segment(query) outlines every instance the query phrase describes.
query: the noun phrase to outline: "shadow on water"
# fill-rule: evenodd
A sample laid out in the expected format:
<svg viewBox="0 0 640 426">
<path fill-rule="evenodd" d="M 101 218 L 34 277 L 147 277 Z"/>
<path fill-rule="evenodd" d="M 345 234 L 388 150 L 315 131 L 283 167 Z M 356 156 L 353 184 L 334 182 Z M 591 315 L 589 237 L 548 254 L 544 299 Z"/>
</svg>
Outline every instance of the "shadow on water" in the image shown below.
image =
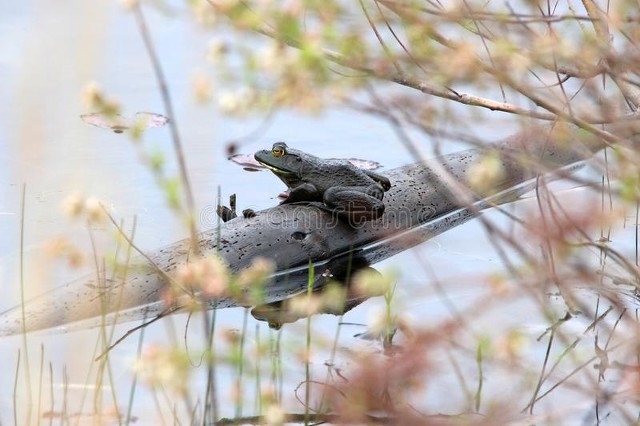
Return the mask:
<svg viewBox="0 0 640 426">
<path fill-rule="evenodd" d="M 356 288 L 354 277 L 362 271 L 382 276 L 377 270 L 369 266 L 367 262 L 360 258 L 350 259 L 343 258 L 333 263 L 331 267 L 320 273 L 315 280 L 311 297 L 322 300 L 332 297 L 330 288 L 332 284 L 339 287 L 344 293 L 344 297 L 331 301 L 334 303 L 321 303 L 313 314 L 323 314 L 342 315 L 372 297 L 381 296 L 383 292 L 379 294 L 369 292 L 365 295 Z M 271 329 L 280 329 L 282 325 L 295 322 L 308 316 L 308 310 L 293 308 L 299 303 L 303 306 L 309 297 L 308 292 L 304 292 L 290 298 L 270 303 L 255 306 L 251 311 L 252 316 L 257 320 L 267 322 Z"/>
</svg>

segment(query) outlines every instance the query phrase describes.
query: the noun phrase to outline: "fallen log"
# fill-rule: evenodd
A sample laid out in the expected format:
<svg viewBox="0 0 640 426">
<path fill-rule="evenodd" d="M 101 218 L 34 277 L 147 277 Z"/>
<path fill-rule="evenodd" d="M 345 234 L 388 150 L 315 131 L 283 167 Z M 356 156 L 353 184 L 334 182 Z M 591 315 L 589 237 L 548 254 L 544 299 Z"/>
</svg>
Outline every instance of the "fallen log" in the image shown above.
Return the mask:
<svg viewBox="0 0 640 426">
<path fill-rule="evenodd" d="M 274 262 L 276 271 L 265 290 L 265 303 L 282 300 L 307 288 L 309 262 L 314 262 L 316 273 L 314 286 L 322 286 L 329 276 L 338 277 L 348 274 L 350 266 L 371 264 L 404 250 L 472 218 L 485 208 L 512 201 L 535 184 L 534 180 L 538 174 L 561 170 L 568 171 L 604 147 L 597 139 L 589 134 L 578 139 L 576 131 L 531 128 L 487 148 L 472 149 L 401 167 L 382 173 L 391 180 L 392 188 L 384 195 L 385 211 L 381 218 L 357 224 L 348 223 L 316 203 L 285 204 L 266 209 L 249 218 L 238 217 L 199 235 L 200 253 L 218 253 L 234 273 L 248 267 L 256 257 L 266 257 Z M 184 305 L 179 301 L 168 307 L 163 299 L 170 277 L 193 256 L 189 240 L 185 239 L 148 254 L 133 263 L 146 263 L 151 266 L 143 270 L 132 268 L 124 279 L 98 280 L 95 275 L 81 278 L 28 301 L 24 307 L 26 323 L 22 324 L 22 307 L 16 307 L 0 314 L 0 336 L 56 327 L 60 332 L 71 328 L 70 324 L 83 320 L 121 322 L 179 310 Z M 470 177 L 470 171 L 489 156 L 498 161 L 499 172 L 491 182 L 491 187 L 482 189 Z M 618 126 L 616 134 L 625 138 L 639 134 L 633 121 Z M 242 302 L 229 298 L 217 298 L 208 302 L 211 308 L 238 306 Z"/>
</svg>

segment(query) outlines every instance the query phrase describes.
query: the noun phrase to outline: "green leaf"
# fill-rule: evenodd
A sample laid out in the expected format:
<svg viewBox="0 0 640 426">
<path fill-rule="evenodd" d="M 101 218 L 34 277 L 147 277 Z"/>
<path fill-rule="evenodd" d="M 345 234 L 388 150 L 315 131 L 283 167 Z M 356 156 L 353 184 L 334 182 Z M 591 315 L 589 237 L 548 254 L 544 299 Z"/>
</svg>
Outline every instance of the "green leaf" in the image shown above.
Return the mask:
<svg viewBox="0 0 640 426">
<path fill-rule="evenodd" d="M 282 38 L 283 40 L 298 41 L 302 38 L 302 31 L 297 17 L 288 13 L 284 13 L 276 17 L 277 21 L 276 25 L 278 36 Z"/>
<path fill-rule="evenodd" d="M 176 177 L 172 178 L 167 178 L 163 180 L 162 184 L 166 199 L 169 205 L 173 209 L 178 210 L 180 207 L 180 191 L 179 193 L 180 186 L 180 182 L 179 178 Z"/>
<path fill-rule="evenodd" d="M 154 173 L 161 173 L 166 160 L 162 151 L 157 150 L 157 151 L 151 153 L 148 158 L 148 162 L 151 169 Z"/>
</svg>

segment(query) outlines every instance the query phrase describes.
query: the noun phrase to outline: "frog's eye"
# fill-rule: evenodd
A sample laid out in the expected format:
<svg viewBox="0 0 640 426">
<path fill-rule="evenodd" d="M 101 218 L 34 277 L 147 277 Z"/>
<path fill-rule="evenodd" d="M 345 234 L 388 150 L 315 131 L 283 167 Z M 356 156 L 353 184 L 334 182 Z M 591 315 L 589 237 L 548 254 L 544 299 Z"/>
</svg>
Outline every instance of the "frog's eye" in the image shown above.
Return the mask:
<svg viewBox="0 0 640 426">
<path fill-rule="evenodd" d="M 278 158 L 284 155 L 285 153 L 285 152 L 284 148 L 280 147 L 273 147 L 272 150 L 272 155 L 277 158 Z"/>
</svg>

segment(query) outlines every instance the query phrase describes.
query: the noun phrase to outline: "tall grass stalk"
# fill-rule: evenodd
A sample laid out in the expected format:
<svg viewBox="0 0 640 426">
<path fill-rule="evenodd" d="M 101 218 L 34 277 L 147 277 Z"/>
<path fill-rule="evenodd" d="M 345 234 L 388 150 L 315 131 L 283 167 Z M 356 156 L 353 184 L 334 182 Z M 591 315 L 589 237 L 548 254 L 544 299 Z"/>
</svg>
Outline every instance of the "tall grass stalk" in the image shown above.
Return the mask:
<svg viewBox="0 0 640 426">
<path fill-rule="evenodd" d="M 170 119 L 168 123 L 175 154 L 178 162 L 181 179 L 185 191 L 187 206 L 187 217 L 191 239 L 191 248 L 195 253 L 199 253 L 198 233 L 196 227 L 194 215 L 195 209 L 195 203 L 188 175 L 186 163 L 172 101 L 166 78 L 163 70 L 143 14 L 142 7 L 139 2 L 133 2 L 133 9 L 137 25 L 141 35 L 155 75 L 160 91 L 163 103 Z"/>
<path fill-rule="evenodd" d="M 608 204 L 609 212 L 613 212 L 614 210 L 613 194 L 611 186 L 608 155 L 609 149 L 608 147 L 603 150 L 604 154 L 605 168 L 605 173 L 603 176 L 603 183 L 602 185 L 603 199 L 605 195 L 605 191 L 608 199 Z M 611 237 L 612 227 L 610 223 L 607 227 L 607 232 L 606 241 L 610 241 Z M 605 213 L 604 202 L 604 198 L 603 200 L 602 211 L 603 215 Z"/>
<path fill-rule="evenodd" d="M 533 414 L 534 405 L 538 399 L 538 395 L 542 386 L 545 376 L 545 372 L 547 367 L 554 338 L 555 334 L 555 329 L 551 329 L 548 343 L 542 368 L 541 369 L 538 381 L 529 405 L 529 413 Z"/>
<path fill-rule="evenodd" d="M 474 402 L 475 400 L 475 411 L 478 412 L 480 411 L 483 383 L 483 346 L 484 342 L 480 341 L 477 346 L 476 357 L 476 362 L 478 373 L 478 384 L 476 392 Z"/>
<path fill-rule="evenodd" d="M 42 416 L 42 395 L 43 385 L 44 363 L 44 355 L 45 351 L 44 346 L 41 342 L 40 360 L 39 377 L 38 397 L 37 408 L 37 422 L 39 422 Z"/>
<path fill-rule="evenodd" d="M 52 413 L 54 412 L 55 402 L 54 384 L 53 381 L 54 374 L 53 373 L 53 366 L 51 362 L 49 362 L 50 392 L 50 410 L 48 410 Z M 51 426 L 53 422 L 53 416 L 49 416 L 49 425 Z"/>
<path fill-rule="evenodd" d="M 197 399 L 195 404 L 193 404 L 193 405 L 190 412 L 190 420 L 189 424 L 193 425 L 196 424 L 196 421 L 200 404 L 200 400 L 198 399 Z"/>
<path fill-rule="evenodd" d="M 178 414 L 178 411 L 177 404 L 173 404 L 172 410 L 174 425 L 181 425 L 180 418 Z M 170 402 L 170 400 L 166 401 L 169 402 Z"/>
<path fill-rule="evenodd" d="M 84 384 L 83 390 L 78 409 L 79 412 L 82 412 L 85 405 L 90 387 L 91 379 L 93 374 L 95 362 L 91 362 L 88 367 L 85 379 Z M 100 353 L 101 341 L 101 336 L 99 335 L 95 342 L 93 350 L 93 359 L 95 359 L 96 355 Z M 96 395 L 94 395 L 94 409 L 96 404 Z M 99 375 L 95 379 L 100 382 Z M 97 388 L 94 392 L 98 392 Z"/>
<path fill-rule="evenodd" d="M 99 360 L 99 365 L 97 379 L 98 385 L 96 387 L 96 392 L 95 397 L 99 399 L 99 404 L 94 404 L 94 413 L 101 413 L 103 408 L 102 394 L 104 383 L 104 375 L 106 370 L 107 379 L 115 410 L 116 410 L 119 422 L 121 419 L 116 392 L 115 382 L 113 378 L 113 373 L 109 353 Z M 107 335 L 106 315 L 107 311 L 105 303 L 109 298 L 109 292 L 107 288 L 106 267 L 103 260 L 103 281 L 104 290 L 101 296 L 101 307 L 102 311 L 99 338 L 102 342 L 102 348 L 107 348 L 110 344 L 110 339 Z"/>
<path fill-rule="evenodd" d="M 100 290 L 100 324 L 99 331 L 94 349 L 94 356 L 99 350 L 101 340 L 103 347 L 105 343 L 105 336 L 104 319 L 106 308 L 104 304 L 105 302 L 106 285 L 105 278 L 102 274 L 104 273 L 104 266 L 101 268 L 94 236 L 91 227 L 91 223 L 87 221 L 87 228 L 92 249 L 92 258 L 94 262 L 97 286 Z M 104 367 L 106 362 L 102 359 L 108 359 L 108 354 L 99 361 L 93 397 L 94 412 L 98 412 L 101 405 L 101 393 Z M 91 363 L 87 376 L 85 389 L 89 389 L 89 382 L 93 365 Z M 84 395 L 81 403 L 84 403 Z M 82 411 L 82 405 L 79 410 Z"/>
<path fill-rule="evenodd" d="M 119 254 L 121 247 L 121 245 L 119 238 L 114 255 L 114 263 L 111 274 L 112 282 L 120 281 L 120 290 L 117 296 L 117 302 L 113 305 L 116 307 L 110 328 L 109 335 L 105 342 L 105 350 L 109 347 L 111 343 L 114 339 L 116 327 L 118 322 L 118 318 L 124 295 L 124 291 L 127 277 L 129 272 L 131 261 L 132 252 L 134 248 L 131 244 L 127 244 L 127 250 L 120 280 L 118 280 L 119 258 Z M 131 235 L 125 241 L 134 241 L 137 228 L 137 216 L 134 215 L 131 231 Z M 123 231 L 124 227 L 124 223 L 121 223 L 118 229 Z"/>
<path fill-rule="evenodd" d="M 167 424 L 167 423 L 164 418 L 163 408 L 160 402 L 160 401 L 156 387 L 151 388 L 151 392 L 155 408 L 156 408 L 156 412 L 159 413 L 163 425 Z"/>
<path fill-rule="evenodd" d="M 69 404 L 68 396 L 69 382 L 68 378 L 68 374 L 66 364 L 63 367 L 63 397 L 61 413 L 62 424 L 66 420 L 67 424 L 69 420 L 68 409 L 68 402 Z"/>
<path fill-rule="evenodd" d="M 384 293 L 385 305 L 385 333 L 383 343 L 384 347 L 390 347 L 392 344 L 393 337 L 395 333 L 394 328 L 394 321 L 392 309 L 392 303 L 396 288 L 396 284 L 394 284 Z"/>
<path fill-rule="evenodd" d="M 640 266 L 638 263 L 638 224 L 640 223 L 639 218 L 640 220 L 640 201 L 636 201 L 636 220 L 635 227 L 636 227 L 635 231 L 636 242 L 635 240 L 636 252 L 636 266 Z"/>
<path fill-rule="evenodd" d="M 344 316 L 342 313 L 338 318 L 330 355 L 330 357 L 327 363 L 327 373 L 325 379 L 325 383 L 329 384 L 333 376 L 333 370 L 335 366 L 335 359 L 341 330 Z M 324 405 L 327 392 L 326 393 L 327 387 L 324 387 L 323 390 L 318 409 L 321 415 L 325 409 Z"/>
<path fill-rule="evenodd" d="M 531 411 L 533 408 L 533 404 L 536 403 L 552 393 L 556 389 L 568 381 L 572 377 L 589 366 L 593 364 L 598 358 L 597 356 L 593 356 L 584 362 L 579 365 L 557 382 L 553 385 L 546 391 L 535 398 L 531 403 Z"/>
<path fill-rule="evenodd" d="M 263 409 L 262 404 L 261 376 L 260 360 L 262 351 L 260 337 L 260 325 L 256 322 L 255 333 L 255 344 L 256 348 L 255 363 L 256 391 L 256 406 L 255 408 L 258 415 L 262 416 Z"/>
<path fill-rule="evenodd" d="M 470 409 L 473 409 L 474 403 L 474 398 L 473 391 L 469 387 L 467 383 L 459 363 L 458 362 L 451 350 L 448 346 L 446 349 L 447 357 L 460 386 L 468 402 Z"/>
<path fill-rule="evenodd" d="M 213 309 L 211 313 L 211 317 L 207 333 L 207 351 L 208 355 L 207 366 L 207 383 L 205 397 L 203 419 L 203 426 L 214 423 L 217 418 L 218 412 L 216 382 L 216 355 L 214 348 L 213 340 L 215 334 L 217 310 Z M 209 317 L 206 310 L 203 314 L 206 322 Z"/>
<path fill-rule="evenodd" d="M 25 425 L 31 423 L 32 398 L 31 377 L 28 349 L 27 328 L 26 324 L 25 293 L 24 266 L 24 245 L 25 223 L 25 210 L 26 184 L 23 183 L 21 199 L 20 247 L 20 258 L 19 263 L 20 273 L 21 312 L 22 318 L 24 362 L 27 397 Z"/>
<path fill-rule="evenodd" d="M 107 283 L 106 266 L 103 258 L 101 267 L 94 235 L 91 228 L 91 223 L 87 223 L 92 250 L 93 258 L 95 265 L 97 286 L 102 289 L 100 296 L 100 322 L 99 331 L 96 343 L 94 347 L 94 358 L 99 352 L 100 348 L 105 349 L 109 347 L 109 338 L 107 335 L 106 316 L 109 310 L 108 305 L 110 292 Z M 114 383 L 109 354 L 107 353 L 102 359 L 100 357 L 94 390 L 93 407 L 93 412 L 99 415 L 102 411 L 102 394 L 105 371 L 107 376 L 109 386 L 115 408 L 118 412 L 118 419 L 120 419 L 117 397 Z M 88 371 L 86 383 L 88 384 L 93 365 L 91 365 Z"/>
<path fill-rule="evenodd" d="M 339 338 L 343 322 L 344 314 L 341 314 L 337 320 L 337 326 L 334 335 L 330 356 L 327 366 L 327 373 L 325 381 L 328 384 L 333 376 L 333 371 Z M 352 279 L 353 261 L 353 255 L 349 254 L 346 272 L 347 271 L 344 282 L 346 286 L 350 285 Z M 318 409 L 321 415 L 324 410 L 324 407 L 326 395 L 326 388 L 323 388 L 323 390 Z M 350 246 L 350 250 L 353 250 L 354 246 Z M 346 305 L 346 294 L 344 302 Z"/>
<path fill-rule="evenodd" d="M 137 387 L 138 375 L 137 371 L 134 371 L 131 387 L 129 394 L 128 402 L 125 420 L 125 425 L 129 425 L 131 423 L 133 406 L 135 394 Z M 139 360 L 141 359 L 142 349 L 144 340 L 145 328 L 142 328 L 139 336 L 137 350 L 137 354 L 136 359 Z M 146 320 L 146 314 L 142 321 L 143 324 Z"/>
<path fill-rule="evenodd" d="M 243 378 L 245 358 L 244 360 L 247 326 L 248 322 L 249 308 L 245 308 L 243 317 L 243 321 L 239 344 L 239 352 L 237 361 L 238 365 L 238 374 L 236 380 L 236 390 L 237 394 L 235 399 L 235 417 L 238 418 L 242 417 L 243 405 L 243 394 L 242 396 L 243 387 L 242 378 Z"/>
<path fill-rule="evenodd" d="M 122 304 L 126 279 L 128 275 L 133 248 L 131 244 L 128 244 L 121 278 L 120 283 L 120 290 L 117 296 L 117 300 L 114 305 L 116 308 L 108 336 L 103 332 L 103 350 L 109 348 L 114 339 L 119 309 Z M 120 409 L 118 405 L 115 387 L 112 374 L 111 367 L 110 358 L 105 355 L 104 359 L 108 367 L 109 378 L 113 402 L 118 415 L 118 421 L 121 421 Z M 121 246 L 119 238 L 116 248 L 114 259 L 114 263 L 111 274 L 111 279 L 113 283 L 118 282 L 119 254 Z M 137 218 L 134 214 L 131 232 L 129 240 L 134 241 L 137 227 Z M 105 309 L 102 320 L 104 324 L 106 317 L 106 311 Z M 127 423 L 129 420 L 130 411 L 128 407 L 127 412 Z M 111 293 L 106 290 L 104 293 L 105 297 Z M 120 229 L 124 229 L 124 223 L 121 223 Z M 143 338 L 144 332 L 141 332 L 141 339 Z"/>
<path fill-rule="evenodd" d="M 309 425 L 310 417 L 311 379 L 310 367 L 311 349 L 311 314 L 309 311 L 306 321 L 306 342 L 304 362 L 305 362 L 305 379 L 306 383 L 305 390 L 305 419 L 304 421 L 305 425 Z M 310 308 L 312 302 L 313 286 L 315 280 L 314 263 L 309 259 L 309 266 L 307 292 L 308 304 Z"/>
<path fill-rule="evenodd" d="M 205 322 L 205 330 L 207 334 L 207 351 L 208 355 L 207 366 L 207 382 L 205 394 L 204 409 L 202 420 L 203 426 L 207 423 L 211 424 L 215 422 L 218 414 L 216 380 L 216 355 L 214 348 L 213 340 L 215 335 L 216 321 L 216 309 L 212 309 L 210 322 L 208 319 L 207 301 L 203 301 L 203 314 Z M 221 220 L 218 215 L 217 220 L 216 247 L 220 247 L 220 230 Z M 221 188 L 218 184 L 217 191 L 217 206 L 221 206 Z"/>
<path fill-rule="evenodd" d="M 17 392 L 19 377 L 19 372 L 21 360 L 21 349 L 18 349 L 17 359 L 16 363 L 15 372 L 15 376 L 13 390 L 13 403 L 14 421 L 14 425 L 18 426 L 18 422 L 17 399 Z"/>
<path fill-rule="evenodd" d="M 271 381 L 275 394 L 275 399 L 277 403 L 282 403 L 282 394 L 283 384 L 281 355 L 281 343 L 282 329 L 278 330 L 274 339 L 273 330 L 269 328 L 270 334 L 270 345 L 271 367 Z"/>
<path fill-rule="evenodd" d="M 178 405 L 180 402 L 177 398 L 172 398 L 173 394 L 171 395 L 168 393 L 164 386 L 154 386 L 153 389 L 154 393 L 154 397 L 157 397 L 156 406 L 159 413 L 166 407 L 171 407 L 171 411 L 172 419 L 173 424 L 181 424 L 180 420 L 181 418 L 179 415 Z M 180 392 L 186 407 L 187 412 L 192 412 L 192 409 L 189 403 L 185 403 L 184 399 L 186 399 L 185 392 Z M 160 397 L 157 396 L 157 391 L 160 390 Z M 161 399 L 161 397 L 164 404 L 161 404 Z"/>
</svg>

